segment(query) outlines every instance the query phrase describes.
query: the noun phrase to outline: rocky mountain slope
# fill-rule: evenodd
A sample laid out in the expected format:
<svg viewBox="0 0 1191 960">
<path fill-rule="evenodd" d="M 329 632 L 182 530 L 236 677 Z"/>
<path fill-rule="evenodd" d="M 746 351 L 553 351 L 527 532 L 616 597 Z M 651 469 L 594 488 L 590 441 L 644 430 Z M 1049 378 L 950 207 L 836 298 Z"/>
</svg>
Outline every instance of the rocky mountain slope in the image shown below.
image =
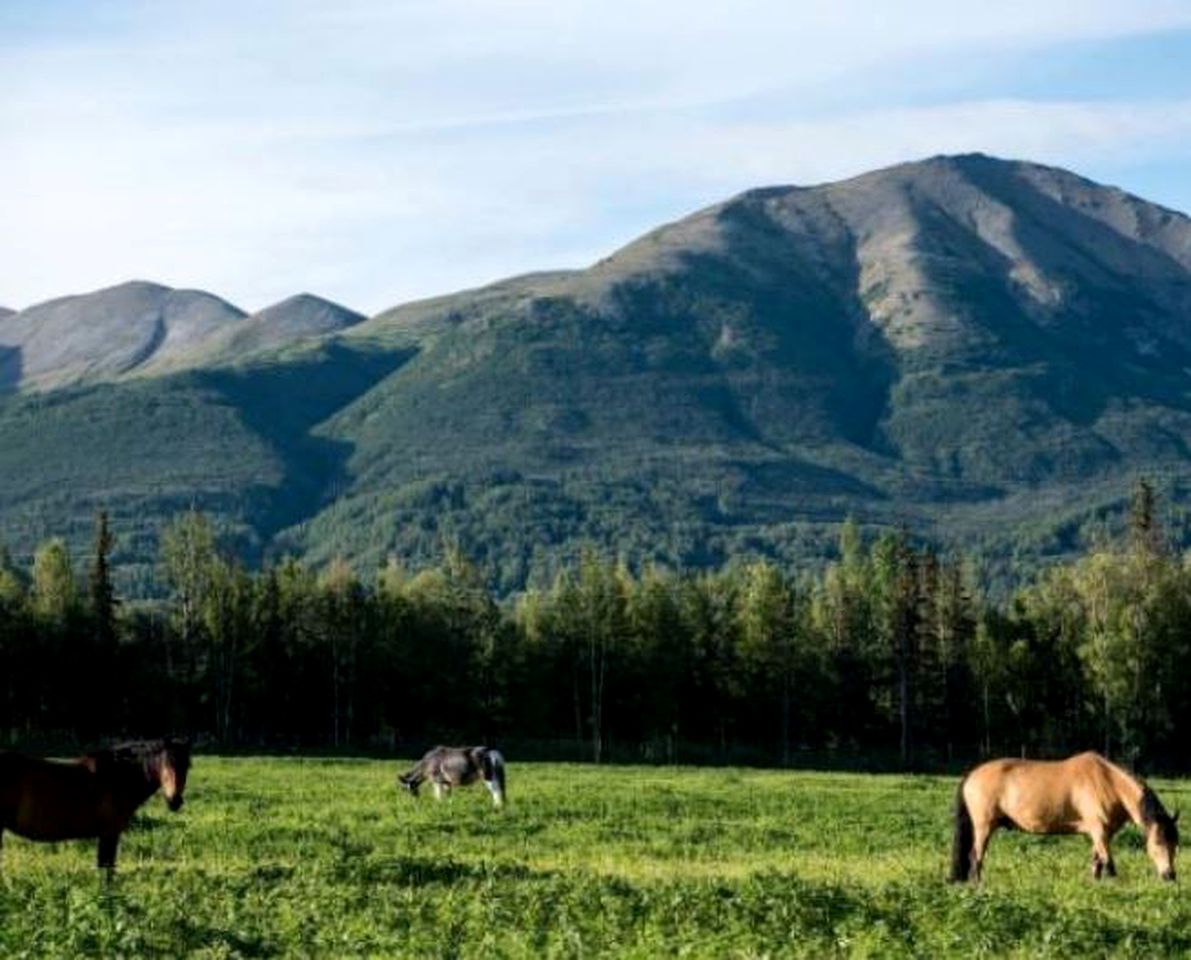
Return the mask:
<svg viewBox="0 0 1191 960">
<path fill-rule="evenodd" d="M 222 299 L 202 291 L 180 290 L 142 281 L 132 281 L 91 293 L 60 298 L 17 312 L 0 310 L 0 390 L 48 389 L 234 362 L 260 349 L 281 347 L 302 338 L 334 332 L 365 319 L 348 309 L 309 294 L 297 295 L 250 316 Z"/>
</svg>

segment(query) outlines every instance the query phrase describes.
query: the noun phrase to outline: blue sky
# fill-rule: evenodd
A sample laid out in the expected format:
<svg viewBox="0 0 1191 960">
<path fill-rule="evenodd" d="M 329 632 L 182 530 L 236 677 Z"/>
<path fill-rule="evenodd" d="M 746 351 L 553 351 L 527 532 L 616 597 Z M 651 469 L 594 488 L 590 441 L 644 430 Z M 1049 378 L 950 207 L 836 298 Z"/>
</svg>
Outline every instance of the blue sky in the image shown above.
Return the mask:
<svg viewBox="0 0 1191 960">
<path fill-rule="evenodd" d="M 201 4 L 140 0 L 3 0 L 0 4 L 0 174 L 6 186 L 0 245 L 0 303 L 12 308 L 137 277 L 210 290 L 251 311 L 305 289 L 366 312 L 532 270 L 586 265 L 646 230 L 754 185 L 829 181 L 910 158 L 974 150 L 1060 165 L 1186 212 L 1191 204 L 1191 2 L 1051 0 L 856 2 L 641 0 L 425 0 L 209 0 Z"/>
</svg>

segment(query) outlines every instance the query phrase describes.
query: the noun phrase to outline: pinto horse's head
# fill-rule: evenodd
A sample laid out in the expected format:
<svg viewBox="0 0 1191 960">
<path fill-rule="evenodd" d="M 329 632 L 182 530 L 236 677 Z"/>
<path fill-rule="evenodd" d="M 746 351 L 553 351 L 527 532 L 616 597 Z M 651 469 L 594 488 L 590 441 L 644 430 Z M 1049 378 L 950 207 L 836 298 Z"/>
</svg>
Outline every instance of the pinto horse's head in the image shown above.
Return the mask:
<svg viewBox="0 0 1191 960">
<path fill-rule="evenodd" d="M 1166 880 L 1176 880 L 1175 861 L 1179 839 L 1177 823 L 1179 816 L 1178 811 L 1172 816 L 1167 813 L 1153 792 L 1147 788 L 1143 794 L 1141 806 L 1142 818 L 1145 834 L 1147 853 L 1154 864 L 1159 876 Z"/>
<path fill-rule="evenodd" d="M 397 779 L 399 787 L 403 787 L 413 796 L 417 797 L 421 780 L 414 774 L 408 773 L 398 775 Z"/>
<path fill-rule="evenodd" d="M 190 764 L 190 742 L 184 739 L 168 738 L 162 742 L 161 748 L 156 758 L 157 771 L 162 793 L 170 810 L 176 812 L 182 807 L 187 776 Z"/>
</svg>

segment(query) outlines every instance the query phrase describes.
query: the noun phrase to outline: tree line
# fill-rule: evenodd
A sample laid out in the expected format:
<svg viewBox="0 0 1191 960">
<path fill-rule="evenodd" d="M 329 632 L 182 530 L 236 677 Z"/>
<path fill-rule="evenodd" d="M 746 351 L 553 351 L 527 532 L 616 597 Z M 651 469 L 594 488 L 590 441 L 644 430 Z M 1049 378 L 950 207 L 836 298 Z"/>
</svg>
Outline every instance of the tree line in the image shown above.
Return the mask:
<svg viewBox="0 0 1191 960">
<path fill-rule="evenodd" d="M 1094 747 L 1130 762 L 1186 768 L 1185 732 L 1191 726 L 1191 564 L 1168 549 L 1156 524 L 1152 487 L 1138 483 L 1127 535 L 1049 569 L 1003 602 L 985 598 L 963 558 L 945 557 L 898 529 L 865 541 L 854 521 L 842 525 L 837 558 L 819 571 L 790 571 L 762 559 L 702 572 L 639 569 L 589 551 L 549 583 L 500 601 L 458 547 L 447 545 L 438 564 L 414 571 L 393 560 L 369 576 L 340 559 L 317 571 L 292 558 L 251 571 L 223 550 L 209 520 L 195 511 L 176 518 L 160 539 L 160 569 L 169 597 L 159 602 L 123 602 L 113 589 L 109 564 L 114 541 L 102 512 L 82 577 L 61 539 L 43 543 L 26 571 L 0 550 L 0 730 L 10 742 L 87 743 L 110 736 L 171 730 L 197 733 L 226 748 L 414 750 L 435 741 L 513 743 L 546 755 L 622 761 L 815 762 L 927 767 L 1000 753 L 1044 755 Z"/>
</svg>

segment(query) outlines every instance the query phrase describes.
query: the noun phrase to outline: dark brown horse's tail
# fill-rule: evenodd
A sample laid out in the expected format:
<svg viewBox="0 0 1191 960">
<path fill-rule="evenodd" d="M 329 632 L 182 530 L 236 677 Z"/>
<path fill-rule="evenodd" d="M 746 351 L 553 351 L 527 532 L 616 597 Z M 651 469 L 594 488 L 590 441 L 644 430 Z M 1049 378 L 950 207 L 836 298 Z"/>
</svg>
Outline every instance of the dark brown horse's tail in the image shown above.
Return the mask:
<svg viewBox="0 0 1191 960">
<path fill-rule="evenodd" d="M 964 882 L 969 879 L 971 868 L 971 856 L 974 839 L 974 830 L 972 818 L 964 797 L 965 777 L 960 783 L 956 793 L 954 817 L 954 832 L 950 880 L 955 883 Z"/>
</svg>

